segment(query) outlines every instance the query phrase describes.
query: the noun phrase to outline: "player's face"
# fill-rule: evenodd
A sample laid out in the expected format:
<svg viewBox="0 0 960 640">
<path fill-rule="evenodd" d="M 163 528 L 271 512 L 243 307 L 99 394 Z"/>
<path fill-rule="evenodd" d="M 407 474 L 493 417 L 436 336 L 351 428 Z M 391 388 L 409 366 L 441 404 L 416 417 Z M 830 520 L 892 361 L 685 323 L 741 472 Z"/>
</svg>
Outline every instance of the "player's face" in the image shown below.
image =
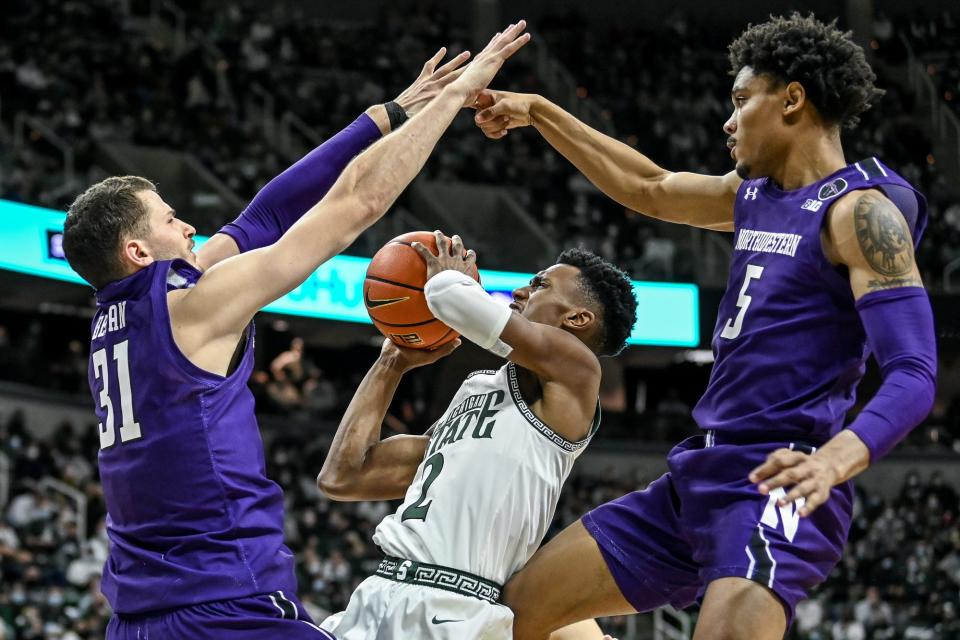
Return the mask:
<svg viewBox="0 0 960 640">
<path fill-rule="evenodd" d="M 579 269 L 571 265 L 563 264 L 556 264 L 536 274 L 527 286 L 516 289 L 513 293 L 513 302 L 509 305 L 529 321 L 560 327 L 567 313 L 578 306 L 577 302 L 580 298 L 578 284 Z"/>
<path fill-rule="evenodd" d="M 737 75 L 731 94 L 734 110 L 723 128 L 728 137 L 727 143 L 732 157 L 735 161 L 737 174 L 743 179 L 753 178 L 769 175 L 774 169 L 772 159 L 780 156 L 787 138 L 782 116 L 783 96 L 776 83 L 763 75 L 755 75 L 751 67 L 743 67 Z"/>
<path fill-rule="evenodd" d="M 177 218 L 172 208 L 154 191 L 144 190 L 137 194 L 146 207 L 149 220 L 150 235 L 143 239 L 147 251 L 155 261 L 168 260 L 178 258 L 184 260 L 196 266 L 196 257 L 193 251 L 194 244 L 193 237 L 196 231 L 191 225 Z"/>
</svg>

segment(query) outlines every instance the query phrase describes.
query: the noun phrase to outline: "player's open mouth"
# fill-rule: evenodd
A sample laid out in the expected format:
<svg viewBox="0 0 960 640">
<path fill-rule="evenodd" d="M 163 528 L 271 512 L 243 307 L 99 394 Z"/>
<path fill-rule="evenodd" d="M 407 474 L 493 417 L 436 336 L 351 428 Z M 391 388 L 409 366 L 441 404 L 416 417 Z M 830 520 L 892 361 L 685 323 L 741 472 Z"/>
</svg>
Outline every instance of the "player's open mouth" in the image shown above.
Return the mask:
<svg viewBox="0 0 960 640">
<path fill-rule="evenodd" d="M 522 307 L 518 304 L 515 302 L 513 302 L 508 305 L 508 307 L 518 312 L 522 312 Z"/>
</svg>

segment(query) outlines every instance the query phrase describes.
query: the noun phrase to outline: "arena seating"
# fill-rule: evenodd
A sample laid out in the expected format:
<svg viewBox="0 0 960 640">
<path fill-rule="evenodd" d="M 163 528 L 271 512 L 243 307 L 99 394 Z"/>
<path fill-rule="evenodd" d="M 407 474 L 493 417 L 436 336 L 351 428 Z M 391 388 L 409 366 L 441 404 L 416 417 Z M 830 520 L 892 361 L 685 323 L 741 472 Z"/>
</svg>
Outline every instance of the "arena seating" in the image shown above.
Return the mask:
<svg viewBox="0 0 960 640">
<path fill-rule="evenodd" d="M 66 206 L 78 188 L 99 176 L 96 162 L 98 142 L 118 140 L 190 152 L 239 197 L 246 199 L 292 160 L 264 137 L 256 104 L 267 93 L 277 113 L 288 110 L 326 137 L 368 105 L 394 96 L 410 81 L 424 59 L 445 43 L 458 50 L 468 46 L 467 30 L 454 24 L 441 4 L 422 6 L 413 19 L 386 9 L 373 23 L 328 23 L 293 10 L 269 15 L 242 3 L 231 3 L 225 10 L 205 11 L 192 5 L 184 9 L 190 33 L 183 51 L 177 56 L 135 20 L 113 9 L 110 2 L 66 3 L 18 1 L 0 28 L 0 119 L 11 129 L 17 113 L 28 113 L 75 148 L 78 179 L 73 189 L 63 188 L 62 169 L 44 137 L 6 156 L 0 175 L 0 197 L 53 206 Z M 729 112 L 727 63 L 723 48 L 730 37 L 679 13 L 664 29 L 646 27 L 584 30 L 586 15 L 570 13 L 545 16 L 535 23 L 535 31 L 581 83 L 579 94 L 601 106 L 621 139 L 638 148 L 669 169 L 721 173 L 730 169 L 721 127 Z M 483 138 L 465 114 L 454 125 L 423 172 L 427 178 L 503 185 L 562 245 L 588 245 L 645 280 L 690 280 L 695 272 L 691 248 L 672 239 L 663 225 L 653 224 L 602 196 L 532 132 L 522 132 L 495 144 Z M 915 97 L 886 70 L 898 40 L 892 38 L 878 45 L 877 70 L 888 93 L 846 140 L 848 158 L 879 155 L 930 195 L 932 220 L 919 261 L 927 282 L 936 286 L 946 263 L 956 258 L 960 223 L 944 213 L 956 203 L 931 157 L 931 144 L 919 115 L 913 112 Z M 528 62 L 521 57 L 497 80 L 499 89 L 543 91 Z M 908 27 L 919 47 L 941 42 L 920 24 Z M 956 65 L 937 66 L 945 83 Z M 21 28 L 43 17 L 44 30 Z M 199 232 L 214 232 L 217 225 L 206 223 Z"/>
</svg>

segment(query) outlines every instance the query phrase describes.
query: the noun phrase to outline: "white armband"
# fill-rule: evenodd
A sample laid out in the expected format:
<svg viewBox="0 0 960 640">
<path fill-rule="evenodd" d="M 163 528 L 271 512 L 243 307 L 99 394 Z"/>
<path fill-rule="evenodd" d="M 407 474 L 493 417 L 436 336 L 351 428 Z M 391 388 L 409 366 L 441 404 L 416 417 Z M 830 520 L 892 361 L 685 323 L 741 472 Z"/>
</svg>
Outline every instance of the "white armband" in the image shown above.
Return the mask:
<svg viewBox="0 0 960 640">
<path fill-rule="evenodd" d="M 430 278 L 425 285 L 424 291 L 428 307 L 434 316 L 469 340 L 501 357 L 507 357 L 513 349 L 501 340 L 500 336 L 512 313 L 510 308 L 499 303 L 483 290 L 480 284 L 466 274 L 453 270 L 444 270 Z"/>
</svg>

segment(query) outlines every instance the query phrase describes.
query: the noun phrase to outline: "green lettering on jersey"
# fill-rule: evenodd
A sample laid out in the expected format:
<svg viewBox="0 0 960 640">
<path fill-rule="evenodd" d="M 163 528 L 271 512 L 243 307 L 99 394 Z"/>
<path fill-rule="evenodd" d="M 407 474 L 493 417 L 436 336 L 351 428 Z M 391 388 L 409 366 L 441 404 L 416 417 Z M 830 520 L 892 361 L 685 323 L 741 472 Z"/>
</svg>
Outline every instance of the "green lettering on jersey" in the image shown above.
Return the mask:
<svg viewBox="0 0 960 640">
<path fill-rule="evenodd" d="M 492 432 L 495 422 L 492 418 L 498 411 L 498 406 L 502 403 L 505 398 L 505 393 L 498 389 L 489 393 L 484 400 L 483 406 L 477 418 L 476 425 L 472 434 L 472 438 L 492 438 Z"/>
</svg>

